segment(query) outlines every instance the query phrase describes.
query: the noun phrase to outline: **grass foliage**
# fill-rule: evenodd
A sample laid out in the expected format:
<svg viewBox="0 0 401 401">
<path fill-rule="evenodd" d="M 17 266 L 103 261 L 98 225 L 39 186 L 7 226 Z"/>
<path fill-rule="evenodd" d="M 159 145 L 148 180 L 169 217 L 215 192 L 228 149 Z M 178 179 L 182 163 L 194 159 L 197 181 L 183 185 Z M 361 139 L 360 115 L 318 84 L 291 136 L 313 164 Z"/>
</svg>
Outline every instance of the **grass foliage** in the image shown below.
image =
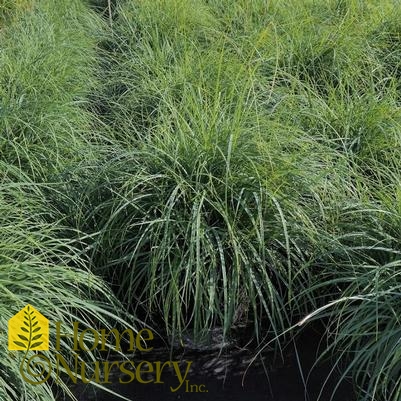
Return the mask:
<svg viewBox="0 0 401 401">
<path fill-rule="evenodd" d="M 399 160 L 401 155 L 400 73 L 401 9 L 396 1 L 331 0 L 327 1 L 166 0 L 78 1 L 4 3 L 1 9 L 0 93 L 1 217 L 0 243 L 5 282 L 11 270 L 16 277 L 7 293 L 21 305 L 30 298 L 23 277 L 29 269 L 30 283 L 60 318 L 70 319 L 67 305 L 85 308 L 103 284 L 97 274 L 110 282 L 121 302 L 143 319 L 164 324 L 170 338 L 189 333 L 199 342 L 212 327 L 222 326 L 226 337 L 237 326 L 252 325 L 258 339 L 277 337 L 278 346 L 291 338 L 289 329 L 319 318 L 326 323 L 328 344 L 322 355 L 334 353 L 344 365 L 343 377 L 352 376 L 360 400 L 399 401 L 401 395 L 399 329 L 401 282 L 399 278 L 401 197 Z M 55 286 L 43 288 L 43 280 L 55 282 Z M 4 301 L 8 317 L 10 300 Z"/>
<path fill-rule="evenodd" d="M 61 322 L 63 333 L 72 335 L 73 322 L 79 321 L 82 328 L 113 326 L 113 322 L 119 321 L 122 314 L 118 303 L 107 285 L 89 270 L 87 259 L 82 257 L 77 244 L 63 236 L 63 228 L 54 223 L 49 224 L 45 199 L 40 189 L 26 177 L 24 183 L 6 182 L 1 184 L 0 207 L 0 246 L 1 330 L 4 335 L 0 350 L 1 357 L 0 386 L 0 393 L 3 400 L 55 400 L 59 397 L 52 383 L 57 380 L 62 391 L 71 395 L 69 384 L 59 381 L 54 368 L 50 379 L 42 385 L 32 385 L 23 380 L 19 370 L 24 352 L 7 351 L 7 321 L 28 303 L 32 304 L 50 320 L 52 331 L 54 322 Z M 53 335 L 50 340 L 50 350 L 44 353 L 52 362 L 52 367 L 56 366 L 55 356 L 59 352 L 55 348 L 55 339 Z M 71 356 L 72 340 L 63 343 L 62 356 L 68 360 Z M 33 371 L 40 373 L 41 369 L 38 364 Z M 35 354 L 31 350 L 27 357 L 31 357 Z"/>
<path fill-rule="evenodd" d="M 93 87 L 96 37 L 102 23 L 79 2 L 72 1 L 60 4 L 44 1 L 40 5 L 28 2 L 1 2 L 2 17 L 7 23 L 0 30 L 1 43 L 0 62 L 0 302 L 0 329 L 2 336 L 0 351 L 0 399 L 5 400 L 57 400 L 66 393 L 72 396 L 69 383 L 60 381 L 53 370 L 50 379 L 42 385 L 32 385 L 23 380 L 19 369 L 24 353 L 7 350 L 7 321 L 28 303 L 32 304 L 48 318 L 52 324 L 57 321 L 62 323 L 64 333 L 72 335 L 73 322 L 79 321 L 82 327 L 109 327 L 122 318 L 121 307 L 106 283 L 89 270 L 90 260 L 82 252 L 78 233 L 71 232 L 49 202 L 49 196 L 58 184 L 54 177 L 77 161 L 90 157 L 90 152 L 85 151 L 91 141 L 89 113 L 85 109 L 86 96 Z M 56 367 L 55 339 L 53 335 L 50 340 L 50 350 L 44 353 Z M 72 343 L 63 342 L 62 355 L 68 360 L 71 355 Z M 36 374 L 42 370 L 39 363 L 32 369 Z M 27 356 L 33 356 L 34 352 L 30 351 Z"/>
</svg>

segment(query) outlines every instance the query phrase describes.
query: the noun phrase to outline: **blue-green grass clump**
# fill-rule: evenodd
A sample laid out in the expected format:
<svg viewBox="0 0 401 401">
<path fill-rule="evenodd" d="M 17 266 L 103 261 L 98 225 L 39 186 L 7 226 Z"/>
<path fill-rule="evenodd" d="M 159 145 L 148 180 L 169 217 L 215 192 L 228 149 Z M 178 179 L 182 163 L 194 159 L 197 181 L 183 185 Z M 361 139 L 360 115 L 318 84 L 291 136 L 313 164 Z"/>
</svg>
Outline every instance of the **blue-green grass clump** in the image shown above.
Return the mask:
<svg viewBox="0 0 401 401">
<path fill-rule="evenodd" d="M 252 325 L 257 339 L 283 345 L 308 322 L 319 318 L 326 324 L 328 341 L 324 356 L 332 351 L 344 363 L 343 376 L 352 375 L 361 400 L 399 401 L 401 390 L 398 343 L 400 232 L 400 57 L 400 8 L 396 1 L 347 0 L 313 1 L 216 0 L 144 0 L 69 2 L 6 2 L 0 13 L 1 52 L 0 57 L 0 139 L 2 204 L 8 220 L 4 220 L 3 245 L 13 270 L 28 260 L 45 266 L 41 274 L 51 277 L 50 262 L 67 275 L 78 266 L 101 288 L 103 282 L 92 274 L 108 279 L 122 302 L 145 321 L 162 324 L 171 340 L 189 333 L 201 342 L 211 327 L 221 326 L 226 337 L 238 326 Z M 22 249 L 9 247 L 13 229 Z"/>
</svg>

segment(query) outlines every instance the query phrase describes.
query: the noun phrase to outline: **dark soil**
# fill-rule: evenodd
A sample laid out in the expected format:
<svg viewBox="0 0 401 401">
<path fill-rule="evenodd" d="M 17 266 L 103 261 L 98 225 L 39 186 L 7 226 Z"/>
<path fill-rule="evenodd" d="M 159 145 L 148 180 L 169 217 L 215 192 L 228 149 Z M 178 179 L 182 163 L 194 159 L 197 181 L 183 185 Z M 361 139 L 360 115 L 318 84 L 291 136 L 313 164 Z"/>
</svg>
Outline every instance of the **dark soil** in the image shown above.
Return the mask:
<svg viewBox="0 0 401 401">
<path fill-rule="evenodd" d="M 229 400 L 238 401 L 242 400 L 263 401 L 354 401 L 352 383 L 345 381 L 339 382 L 339 369 L 333 369 L 336 361 L 325 361 L 312 369 L 317 356 L 320 337 L 315 331 L 307 331 L 296 339 L 295 344 L 283 351 L 283 357 L 275 357 L 272 352 L 263 353 L 263 361 L 259 358 L 249 366 L 251 360 L 255 353 L 242 348 L 228 347 L 222 351 L 203 349 L 195 349 L 175 350 L 172 356 L 166 348 L 152 350 L 152 355 L 136 354 L 128 358 L 135 361 L 135 366 L 144 359 L 151 364 L 155 361 L 180 361 L 180 370 L 184 373 L 187 366 L 186 361 L 193 361 L 186 378 L 188 382 L 182 380 L 182 387 L 173 393 L 169 387 L 176 388 L 180 383 L 173 369 L 163 371 L 160 380 L 164 383 L 155 383 L 155 373 L 142 374 L 142 379 L 153 381 L 147 384 L 138 383 L 136 379 L 128 384 L 119 384 L 119 379 L 128 381 L 129 376 L 120 374 L 110 379 L 113 384 L 108 384 L 107 388 L 120 394 L 133 401 L 162 401 L 184 400 L 209 401 Z M 117 401 L 119 398 L 99 389 L 95 391 L 93 386 L 79 384 L 73 390 L 79 401 Z"/>
</svg>

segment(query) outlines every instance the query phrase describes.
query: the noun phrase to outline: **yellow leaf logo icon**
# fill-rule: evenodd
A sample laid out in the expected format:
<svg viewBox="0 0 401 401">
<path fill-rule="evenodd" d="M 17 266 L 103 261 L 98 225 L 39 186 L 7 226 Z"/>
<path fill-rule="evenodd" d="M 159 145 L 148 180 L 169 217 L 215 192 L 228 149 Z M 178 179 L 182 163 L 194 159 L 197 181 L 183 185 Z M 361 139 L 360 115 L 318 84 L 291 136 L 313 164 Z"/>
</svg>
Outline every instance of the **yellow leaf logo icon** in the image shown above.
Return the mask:
<svg viewBox="0 0 401 401">
<path fill-rule="evenodd" d="M 8 321 L 8 350 L 20 350 L 24 351 L 35 350 L 49 350 L 49 321 L 31 305 L 28 304 L 19 312 Z"/>
</svg>

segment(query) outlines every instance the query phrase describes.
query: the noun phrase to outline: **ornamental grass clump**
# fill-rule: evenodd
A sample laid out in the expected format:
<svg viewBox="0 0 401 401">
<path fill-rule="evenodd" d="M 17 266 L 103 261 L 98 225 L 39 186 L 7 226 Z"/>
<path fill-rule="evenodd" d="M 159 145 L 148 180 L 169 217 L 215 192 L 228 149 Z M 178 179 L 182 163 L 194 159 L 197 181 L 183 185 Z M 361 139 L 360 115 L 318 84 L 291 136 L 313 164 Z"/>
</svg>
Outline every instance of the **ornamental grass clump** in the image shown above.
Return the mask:
<svg viewBox="0 0 401 401">
<path fill-rule="evenodd" d="M 19 167 L 37 179 L 47 177 L 69 164 L 84 158 L 90 142 L 94 140 L 95 133 L 91 132 L 91 117 L 85 109 L 89 92 L 96 88 L 96 44 L 102 36 L 102 24 L 99 18 L 88 10 L 80 1 L 62 2 L 56 6 L 51 1 L 37 2 L 31 1 L 29 10 L 17 13 L 15 18 L 0 30 L 1 47 L 0 60 L 0 157 L 9 163 Z"/>
<path fill-rule="evenodd" d="M 56 202 L 62 214 L 77 217 L 72 223 L 88 234 L 86 244 L 96 271 L 112 280 L 119 296 L 145 318 L 162 319 L 169 334 L 180 336 L 189 329 L 197 338 L 214 325 L 222 326 L 226 335 L 239 324 L 253 324 L 258 335 L 265 321 L 274 336 L 280 333 L 314 304 L 313 296 L 301 301 L 297 296 L 309 285 L 313 271 L 310 267 L 319 252 L 331 253 L 333 247 L 342 244 L 330 238 L 339 220 L 338 211 L 342 206 L 357 209 L 360 200 L 356 189 L 352 186 L 347 159 L 329 142 L 325 143 L 294 124 L 276 119 L 266 104 L 266 91 L 273 92 L 261 71 L 261 62 L 257 61 L 260 36 L 249 34 L 247 44 L 255 40 L 253 51 L 242 52 L 224 32 L 210 27 L 215 16 L 212 8 L 193 7 L 193 2 L 182 3 L 185 14 L 173 13 L 178 2 L 137 3 L 128 2 L 119 9 L 113 25 L 115 42 L 109 55 L 115 67 L 108 71 L 110 85 L 122 85 L 124 90 L 112 100 L 104 99 L 109 108 L 104 117 L 111 126 L 118 122 L 112 142 L 97 163 L 81 166 L 69 172 L 71 180 L 60 192 L 66 194 Z M 348 181 L 351 187 L 343 189 Z"/>
<path fill-rule="evenodd" d="M 5 174 L 5 166 L 1 165 L 2 179 L 0 186 L 0 328 L 5 340 L 0 347 L 0 392 L 3 400 L 57 400 L 62 393 L 71 395 L 71 383 L 57 373 L 56 355 L 61 354 L 66 361 L 71 359 L 72 339 L 62 341 L 61 348 L 57 351 L 53 322 L 60 322 L 64 332 L 72 336 L 74 322 L 79 322 L 82 328 L 111 327 L 118 322 L 123 323 L 123 312 L 107 284 L 93 274 L 89 269 L 88 260 L 80 252 L 78 244 L 63 235 L 65 228 L 56 222 L 48 223 L 52 213 L 47 207 L 41 186 L 35 184 L 27 177 L 12 168 L 7 168 L 7 178 Z M 31 304 L 50 321 L 50 349 L 43 353 L 50 363 L 45 365 L 43 371 L 40 364 L 33 364 L 27 371 L 24 358 L 34 357 L 34 351 L 8 351 L 6 337 L 8 329 L 8 320 L 27 305 Z M 30 384 L 29 379 L 33 382 L 41 380 L 47 377 L 40 385 Z M 18 175 L 21 181 L 16 184 L 14 173 Z M 25 372 L 25 376 L 21 375 L 20 367 Z M 87 357 L 93 357 L 89 351 Z M 39 357 L 34 362 L 40 362 Z"/>
</svg>

